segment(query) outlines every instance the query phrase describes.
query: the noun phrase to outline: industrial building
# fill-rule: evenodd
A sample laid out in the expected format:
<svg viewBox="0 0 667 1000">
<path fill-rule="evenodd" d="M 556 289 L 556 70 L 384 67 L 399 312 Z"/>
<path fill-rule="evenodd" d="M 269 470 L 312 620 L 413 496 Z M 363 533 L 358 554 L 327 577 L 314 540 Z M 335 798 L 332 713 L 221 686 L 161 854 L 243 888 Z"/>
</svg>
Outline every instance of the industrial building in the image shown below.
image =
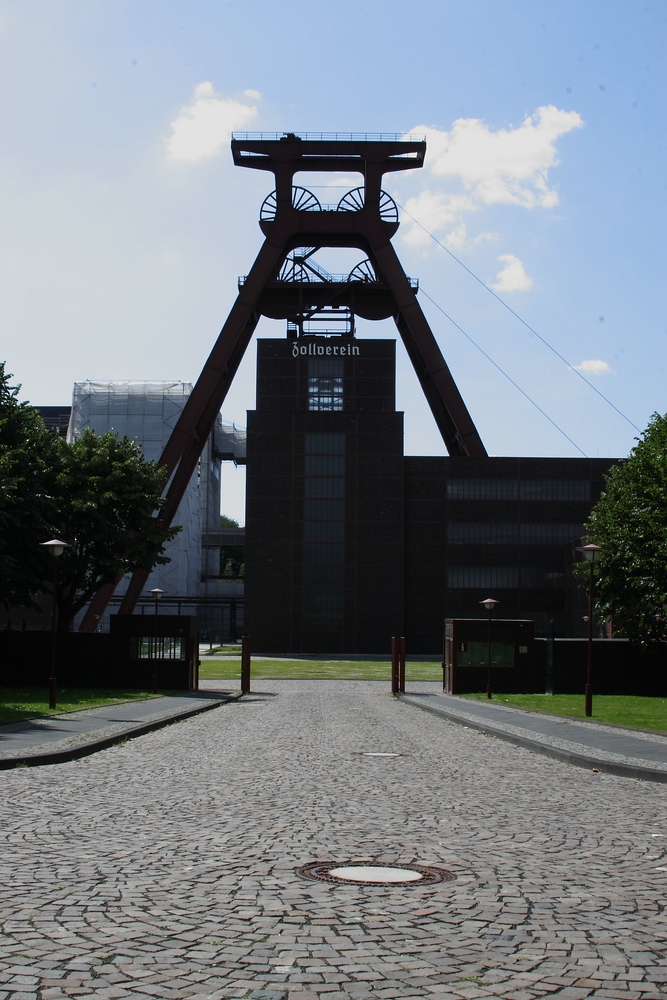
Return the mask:
<svg viewBox="0 0 667 1000">
<path fill-rule="evenodd" d="M 387 651 L 391 634 L 404 634 L 411 654 L 439 652 L 445 618 L 480 617 L 480 601 L 490 595 L 499 601 L 502 617 L 533 619 L 537 634 L 581 635 L 585 610 L 571 570 L 576 547 L 612 460 L 489 457 L 418 301 L 418 282 L 406 275 L 391 242 L 399 226 L 398 206 L 382 186 L 384 174 L 422 167 L 426 151 L 425 138 L 405 135 L 243 134 L 231 137 L 234 163 L 274 175 L 275 185 L 260 207 L 259 224 L 265 239 L 193 389 L 178 404 L 167 392 L 153 418 L 171 431 L 160 452 L 168 482 L 160 518 L 166 524 L 192 520 L 181 542 L 189 556 L 171 574 L 184 573 L 183 586 L 193 586 L 199 559 L 200 584 L 214 587 L 212 553 L 225 542 L 213 525 L 218 478 L 214 465 L 226 452 L 217 442 L 220 409 L 261 317 L 286 321 L 286 339 L 258 340 L 257 409 L 248 413 L 246 521 L 245 626 L 255 651 L 266 653 L 379 653 Z M 356 318 L 394 321 L 450 457 L 403 456 L 403 415 L 395 410 L 395 340 L 356 337 Z M 322 204 L 312 191 L 295 183 L 297 174 L 358 174 L 362 181 L 332 204 Z M 330 274 L 316 257 L 322 248 L 355 248 L 360 257 L 348 274 Z M 121 611 L 130 615 L 161 575 L 136 571 L 128 583 Z M 84 617 L 80 629 L 92 632 L 111 595 L 98 593 Z M 98 404 L 90 397 L 91 418 Z"/>
<path fill-rule="evenodd" d="M 152 607 L 150 592 L 154 587 L 163 590 L 164 612 L 198 614 L 200 629 L 217 641 L 235 636 L 243 627 L 243 583 L 220 579 L 220 550 L 223 545 L 243 546 L 243 531 L 220 531 L 221 467 L 223 460 L 245 463 L 245 431 L 223 420 L 218 412 L 213 429 L 208 436 L 198 464 L 190 479 L 173 522 L 182 529 L 165 547 L 164 554 L 170 561 L 153 569 L 147 581 L 140 608 Z M 137 441 L 146 459 L 158 461 L 192 390 L 190 383 L 158 381 L 86 381 L 74 383 L 71 407 L 38 407 L 47 427 L 56 432 L 66 434 L 69 441 L 76 440 L 88 427 L 99 435 L 110 431 Z M 99 618 L 97 628 L 108 632 L 110 613 L 116 612 L 128 585 L 129 577 L 121 581 L 107 610 Z"/>
<path fill-rule="evenodd" d="M 309 337 L 258 341 L 257 408 L 248 414 L 245 617 L 256 650 L 278 653 L 386 653 L 392 633 L 405 635 L 411 654 L 436 654 L 442 647 L 444 618 L 482 618 L 481 601 L 490 595 L 499 600 L 498 617 L 535 620 L 536 634 L 585 635 L 585 603 L 571 570 L 587 518 L 612 461 L 603 459 L 420 457 L 403 455 L 403 414 L 395 410 L 395 340 Z"/>
</svg>

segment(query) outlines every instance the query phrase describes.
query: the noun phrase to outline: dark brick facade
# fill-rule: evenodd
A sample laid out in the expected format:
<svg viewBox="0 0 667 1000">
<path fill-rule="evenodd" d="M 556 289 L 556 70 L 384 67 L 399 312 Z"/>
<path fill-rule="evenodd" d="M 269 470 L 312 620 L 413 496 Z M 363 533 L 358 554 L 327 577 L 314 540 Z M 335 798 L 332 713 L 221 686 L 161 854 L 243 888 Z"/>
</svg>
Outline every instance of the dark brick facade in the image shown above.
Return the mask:
<svg viewBox="0 0 667 1000">
<path fill-rule="evenodd" d="M 478 603 L 488 595 L 500 600 L 499 617 L 535 619 L 536 634 L 546 634 L 553 626 L 558 635 L 582 635 L 585 602 L 572 577 L 571 567 L 585 520 L 600 491 L 611 460 L 524 458 L 403 457 L 403 415 L 395 411 L 395 341 L 316 337 L 258 341 L 257 410 L 248 413 L 245 618 L 255 651 L 269 653 L 386 653 L 391 634 L 404 633 L 410 653 L 436 653 L 442 648 L 443 618 L 484 617 Z"/>
</svg>

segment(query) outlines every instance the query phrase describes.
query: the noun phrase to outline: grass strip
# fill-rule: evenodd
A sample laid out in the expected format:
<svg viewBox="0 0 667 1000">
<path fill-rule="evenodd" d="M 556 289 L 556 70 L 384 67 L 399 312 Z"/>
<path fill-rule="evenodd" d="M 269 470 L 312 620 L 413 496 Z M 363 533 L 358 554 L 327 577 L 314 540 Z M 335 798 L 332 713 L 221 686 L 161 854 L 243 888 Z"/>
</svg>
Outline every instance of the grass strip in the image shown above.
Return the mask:
<svg viewBox="0 0 667 1000">
<path fill-rule="evenodd" d="M 601 722 L 667 733 L 667 698 L 617 695 L 594 695 L 592 721 Z M 580 695 L 513 694 L 493 694 L 493 702 L 547 714 L 580 719 L 585 719 L 584 693 Z M 460 696 L 469 699 L 486 701 L 486 693 L 474 693 Z"/>
<path fill-rule="evenodd" d="M 329 679 L 352 680 L 384 680 L 389 686 L 391 679 L 391 664 L 386 661 L 373 661 L 261 659 L 253 657 L 251 663 L 251 678 L 260 679 Z M 208 680 L 240 680 L 240 658 L 235 660 L 217 659 L 203 659 L 200 668 L 200 678 Z M 441 662 L 408 662 L 406 664 L 406 679 L 416 681 L 442 681 Z"/>
<path fill-rule="evenodd" d="M 144 691 L 121 691 L 115 690 L 74 688 L 57 690 L 57 707 L 53 710 L 49 709 L 48 690 L 44 688 L 26 688 L 6 687 L 0 689 L 0 724 L 15 722 L 33 718 L 46 717 L 73 711 L 116 704 L 129 701 L 150 699 L 160 696 Z"/>
</svg>

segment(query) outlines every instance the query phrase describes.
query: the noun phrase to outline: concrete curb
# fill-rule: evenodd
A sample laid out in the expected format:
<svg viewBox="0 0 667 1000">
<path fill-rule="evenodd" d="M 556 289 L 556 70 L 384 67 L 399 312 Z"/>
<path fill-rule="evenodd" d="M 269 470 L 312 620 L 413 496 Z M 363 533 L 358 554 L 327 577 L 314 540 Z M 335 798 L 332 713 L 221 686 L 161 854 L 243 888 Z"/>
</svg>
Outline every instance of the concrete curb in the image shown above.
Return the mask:
<svg viewBox="0 0 667 1000">
<path fill-rule="evenodd" d="M 423 704 L 412 699 L 416 696 L 405 695 L 400 693 L 395 696 L 400 700 L 430 714 L 447 719 L 458 724 L 499 738 L 537 753 L 557 759 L 572 765 L 588 769 L 596 768 L 602 773 L 662 783 L 667 783 L 667 773 L 650 768 L 644 768 L 569 751 L 535 740 L 510 733 L 489 723 L 472 721 L 468 718 L 464 718 L 446 710 Z"/>
<path fill-rule="evenodd" d="M 114 745 L 159 729 L 222 706 L 241 697 L 242 694 L 225 696 L 193 709 L 187 709 L 157 720 L 146 722 L 110 736 L 80 744 L 72 747 L 31 755 L 0 758 L 0 770 L 7 770 L 22 766 L 33 767 L 67 762 L 91 755 Z"/>
</svg>

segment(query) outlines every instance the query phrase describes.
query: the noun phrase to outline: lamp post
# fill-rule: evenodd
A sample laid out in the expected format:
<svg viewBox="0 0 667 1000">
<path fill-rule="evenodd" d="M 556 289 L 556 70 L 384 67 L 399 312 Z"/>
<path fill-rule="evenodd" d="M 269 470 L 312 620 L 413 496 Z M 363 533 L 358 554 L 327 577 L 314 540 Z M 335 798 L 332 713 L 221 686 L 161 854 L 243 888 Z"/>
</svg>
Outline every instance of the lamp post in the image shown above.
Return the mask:
<svg viewBox="0 0 667 1000">
<path fill-rule="evenodd" d="M 491 613 L 495 605 L 500 602 L 492 598 L 488 598 L 480 602 L 486 607 L 488 614 L 488 628 L 487 632 L 488 648 L 487 686 L 487 698 L 491 700 L 492 696 L 491 669 L 492 671 L 491 642 Z"/>
<path fill-rule="evenodd" d="M 594 601 L 593 597 L 594 587 L 594 561 L 603 551 L 600 546 L 591 543 L 586 545 L 577 547 L 577 551 L 581 552 L 589 562 L 589 602 L 588 625 L 588 648 L 587 679 L 585 691 L 585 717 L 592 717 L 592 697 L 593 687 L 592 683 L 593 661 L 593 613 Z"/>
<path fill-rule="evenodd" d="M 158 601 L 165 592 L 159 588 L 153 588 L 150 593 L 154 595 L 155 603 L 154 632 L 153 655 L 153 693 L 157 694 L 158 679 L 157 664 L 157 648 L 158 626 Z"/>
<path fill-rule="evenodd" d="M 49 682 L 49 707 L 55 710 L 57 701 L 56 668 L 56 640 L 57 618 L 57 559 L 69 545 L 59 539 L 54 539 L 39 544 L 50 551 L 53 557 L 53 584 L 51 662 L 51 672 Z"/>
</svg>

